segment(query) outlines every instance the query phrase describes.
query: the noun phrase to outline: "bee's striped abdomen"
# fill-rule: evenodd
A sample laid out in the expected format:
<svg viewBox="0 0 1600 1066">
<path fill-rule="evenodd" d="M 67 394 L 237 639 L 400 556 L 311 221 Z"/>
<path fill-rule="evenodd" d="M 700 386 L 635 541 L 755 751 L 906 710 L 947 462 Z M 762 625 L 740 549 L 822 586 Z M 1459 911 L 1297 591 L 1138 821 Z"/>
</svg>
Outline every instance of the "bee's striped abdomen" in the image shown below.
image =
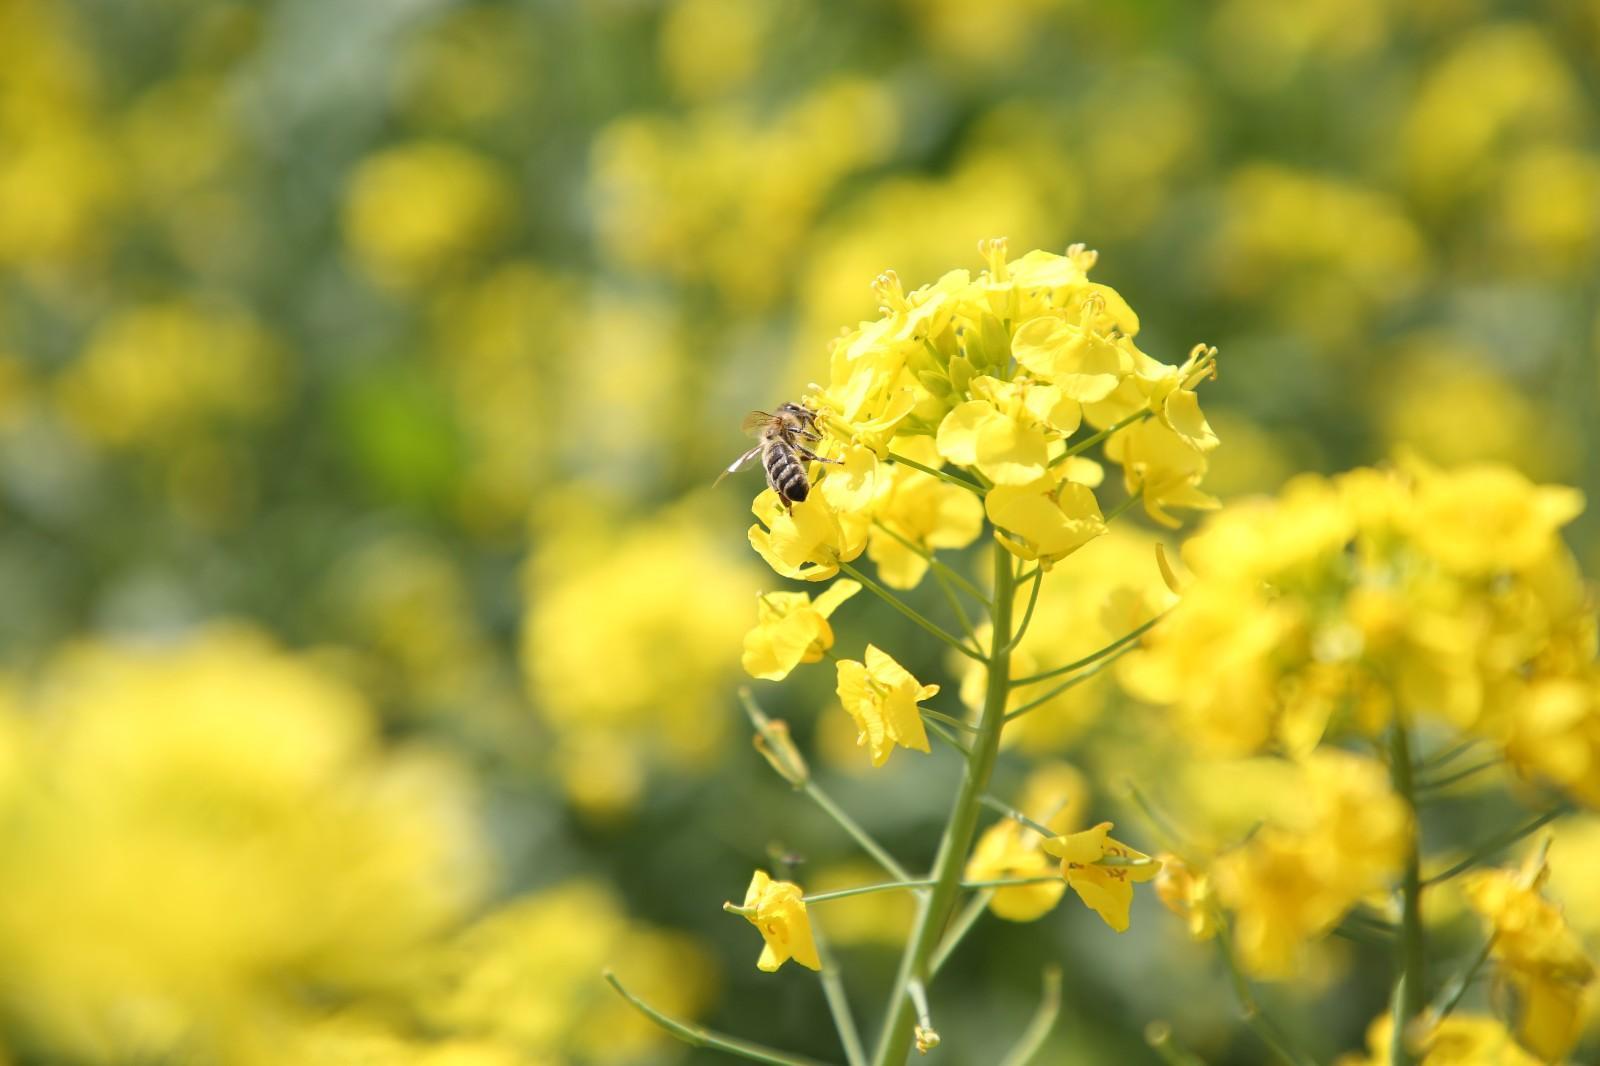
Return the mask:
<svg viewBox="0 0 1600 1066">
<path fill-rule="evenodd" d="M 792 502 L 802 502 L 808 497 L 809 485 L 803 465 L 789 448 L 780 442 L 770 442 L 765 451 L 763 461 L 769 485 L 782 497 Z"/>
</svg>

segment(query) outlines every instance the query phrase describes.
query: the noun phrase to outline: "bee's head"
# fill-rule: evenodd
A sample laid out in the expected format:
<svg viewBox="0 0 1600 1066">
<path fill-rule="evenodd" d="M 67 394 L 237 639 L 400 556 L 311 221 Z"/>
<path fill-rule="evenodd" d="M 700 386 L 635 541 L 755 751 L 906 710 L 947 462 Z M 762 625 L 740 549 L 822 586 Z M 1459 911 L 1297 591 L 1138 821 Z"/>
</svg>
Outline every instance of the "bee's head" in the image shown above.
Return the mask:
<svg viewBox="0 0 1600 1066">
<path fill-rule="evenodd" d="M 777 413 L 789 419 L 806 428 L 814 427 L 817 417 L 817 413 L 797 403 L 787 402 L 777 407 Z"/>
</svg>

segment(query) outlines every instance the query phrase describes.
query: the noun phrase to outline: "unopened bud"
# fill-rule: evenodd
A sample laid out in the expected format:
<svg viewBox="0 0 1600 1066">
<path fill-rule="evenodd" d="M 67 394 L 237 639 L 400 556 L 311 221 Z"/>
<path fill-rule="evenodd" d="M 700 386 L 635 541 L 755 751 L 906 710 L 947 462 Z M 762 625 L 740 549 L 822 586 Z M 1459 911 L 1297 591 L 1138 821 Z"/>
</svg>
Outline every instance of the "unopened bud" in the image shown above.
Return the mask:
<svg viewBox="0 0 1600 1066">
<path fill-rule="evenodd" d="M 915 1045 L 918 1052 L 924 1054 L 939 1045 L 941 1041 L 939 1034 L 930 1027 L 918 1025 L 914 1030 Z"/>
<path fill-rule="evenodd" d="M 809 767 L 793 743 L 786 721 L 772 718 L 763 723 L 761 728 L 753 737 L 754 747 L 781 777 L 797 788 L 805 784 L 809 778 Z"/>
</svg>

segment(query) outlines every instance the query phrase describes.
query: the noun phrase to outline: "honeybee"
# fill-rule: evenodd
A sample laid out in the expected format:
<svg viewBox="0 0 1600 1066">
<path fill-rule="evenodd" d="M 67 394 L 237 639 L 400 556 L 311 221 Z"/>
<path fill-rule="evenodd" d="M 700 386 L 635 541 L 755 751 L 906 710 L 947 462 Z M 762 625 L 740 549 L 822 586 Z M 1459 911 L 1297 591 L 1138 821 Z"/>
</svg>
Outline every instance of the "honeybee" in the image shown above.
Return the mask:
<svg viewBox="0 0 1600 1066">
<path fill-rule="evenodd" d="M 842 466 L 842 460 L 828 459 L 814 453 L 806 445 L 823 439 L 817 428 L 817 413 L 796 403 L 786 402 L 772 412 L 752 411 L 743 419 L 741 432 L 758 435 L 759 442 L 728 466 L 717 480 L 747 468 L 758 456 L 761 460 L 768 484 L 791 515 L 793 504 L 807 500 L 810 488 L 804 461 L 814 461 Z"/>
</svg>

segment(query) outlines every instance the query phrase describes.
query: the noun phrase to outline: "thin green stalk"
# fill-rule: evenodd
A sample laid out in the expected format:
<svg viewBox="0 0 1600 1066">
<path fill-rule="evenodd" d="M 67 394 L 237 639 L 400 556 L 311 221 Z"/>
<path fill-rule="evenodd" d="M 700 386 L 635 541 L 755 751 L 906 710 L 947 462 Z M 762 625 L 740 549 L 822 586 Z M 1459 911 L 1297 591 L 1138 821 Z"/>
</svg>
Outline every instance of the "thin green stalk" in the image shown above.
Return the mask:
<svg viewBox="0 0 1600 1066">
<path fill-rule="evenodd" d="M 919 709 L 923 715 L 932 718 L 952 727 L 968 733 L 977 733 L 977 727 L 959 718 L 934 709 L 919 705 Z"/>
<path fill-rule="evenodd" d="M 1453 761 L 1479 744 L 1481 739 L 1474 737 L 1466 739 L 1438 754 L 1420 760 L 1415 764 L 1419 770 L 1425 768 L 1436 770 Z"/>
<path fill-rule="evenodd" d="M 1085 451 L 1106 439 L 1120 429 L 1151 416 L 1153 412 L 1148 409 L 1142 409 L 1068 448 L 1061 454 L 1050 460 L 1048 465 L 1055 466 Z"/>
<path fill-rule="evenodd" d="M 1103 522 L 1108 525 L 1115 519 L 1125 513 L 1142 500 L 1144 493 L 1142 489 L 1128 496 L 1108 512 L 1103 515 Z"/>
<path fill-rule="evenodd" d="M 1422 883 L 1420 875 L 1420 818 L 1417 808 L 1408 730 L 1403 718 L 1397 715 L 1390 731 L 1390 765 L 1394 788 L 1412 812 L 1413 824 L 1408 840 L 1401 886 L 1402 913 L 1397 962 L 1399 973 L 1391 1000 L 1393 1031 L 1389 1054 L 1393 1066 L 1412 1066 L 1416 1061 L 1408 1038 L 1413 1023 L 1423 1011 L 1426 1002 L 1425 985 L 1426 951 L 1421 909 Z"/>
<path fill-rule="evenodd" d="M 1438 791 L 1482 772 L 1503 765 L 1500 759 L 1492 759 L 1440 777 L 1418 781 L 1415 786 L 1418 793 Z"/>
<path fill-rule="evenodd" d="M 1185 836 L 1165 812 L 1160 811 L 1138 785 L 1130 778 L 1123 783 L 1129 796 L 1158 835 L 1164 838 L 1163 843 L 1170 851 L 1181 851 Z"/>
<path fill-rule="evenodd" d="M 893 877 L 902 880 L 910 880 L 908 872 L 873 837 L 814 782 L 808 781 L 802 790 L 826 813 L 850 835 L 861 848 Z"/>
<path fill-rule="evenodd" d="M 1042 695 L 1007 713 L 1004 719 L 1008 722 L 1020 717 L 1036 709 L 1062 693 L 1087 681 L 1109 667 L 1132 648 L 1124 648 L 1099 663 L 1049 690 Z"/>
<path fill-rule="evenodd" d="M 925 719 L 925 725 L 939 738 L 958 752 L 965 759 L 970 757 L 971 750 L 956 734 L 936 720 L 932 719 Z"/>
<path fill-rule="evenodd" d="M 1059 1014 L 1062 972 L 1059 966 L 1051 965 L 1043 971 L 1043 991 L 1039 1008 L 1013 1047 L 1001 1061 L 1001 1066 L 1026 1066 L 1033 1061 L 1053 1029 Z"/>
<path fill-rule="evenodd" d="M 1552 821 L 1571 812 L 1573 808 L 1569 803 L 1560 803 L 1527 823 L 1499 834 L 1475 848 L 1471 855 L 1441 872 L 1434 874 L 1421 883 L 1425 886 L 1430 886 L 1450 879 L 1479 865 L 1486 860 L 1535 832 Z"/>
<path fill-rule="evenodd" d="M 900 455 L 891 453 L 887 456 L 890 461 L 904 465 L 956 485 L 981 496 L 984 492 L 983 488 L 976 483 L 942 469 L 930 467 Z"/>
<path fill-rule="evenodd" d="M 1496 940 L 1495 936 L 1491 935 L 1469 965 L 1448 983 L 1442 991 L 1438 1004 L 1430 1009 L 1431 1020 L 1436 1024 L 1450 1014 L 1458 1005 L 1475 980 L 1478 973 L 1489 958 Z"/>
<path fill-rule="evenodd" d="M 986 608 L 990 606 L 989 598 L 971 581 L 959 572 L 938 558 L 935 552 L 918 544 L 879 520 L 875 519 L 872 524 L 909 550 L 925 559 L 933 570 L 942 574 L 975 599 Z"/>
<path fill-rule="evenodd" d="M 1042 585 L 1042 572 L 1035 569 L 1036 578 L 1032 581 L 1029 597 L 1022 620 L 1011 639 L 1006 643 L 1003 650 L 1008 653 L 1015 650 L 1019 646 L 1031 623 L 1039 596 L 1040 589 Z"/>
<path fill-rule="evenodd" d="M 914 1017 L 907 990 L 910 980 L 929 981 L 932 959 L 955 907 L 962 872 L 975 837 L 982 796 L 986 791 L 997 758 L 1010 684 L 1009 654 L 995 654 L 988 658 L 985 697 L 977 736 L 934 861 L 932 893 L 922 901 L 898 971 L 872 1066 L 902 1066 L 910 1050 Z M 1015 585 L 1008 553 L 996 547 L 993 553 L 992 625 L 996 650 L 1011 638 Z"/>
<path fill-rule="evenodd" d="M 714 1049 L 752 1061 L 778 1066 L 826 1066 L 818 1060 L 787 1053 L 699 1026 L 691 1025 L 674 1019 L 651 1006 L 626 989 L 609 969 L 602 976 L 624 999 L 666 1031 L 690 1046 Z"/>
<path fill-rule="evenodd" d="M 938 568 L 930 568 L 935 580 L 957 620 L 965 637 L 972 647 L 981 649 L 982 645 L 978 638 L 976 629 L 962 604 L 953 586 Z"/>
<path fill-rule="evenodd" d="M 893 877 L 903 881 L 911 879 L 909 873 L 853 818 L 826 793 L 809 775 L 809 770 L 797 770 L 797 775 L 802 782 L 798 787 L 856 841 L 858 845 Z M 748 687 L 742 687 L 737 691 L 740 701 L 757 732 L 767 736 L 770 720 L 757 703 Z"/>
<path fill-rule="evenodd" d="M 1089 665 L 1140 638 L 1164 618 L 1167 612 L 1163 612 L 1101 648 L 1080 659 L 1062 666 L 1016 679 L 1013 684 L 1018 687 L 1031 684 L 1077 670 Z"/>
<path fill-rule="evenodd" d="M 939 882 L 936 878 L 869 884 L 804 896 L 802 902 L 812 904 L 861 895 L 884 892 L 937 886 Z M 1018 878 L 1006 878 L 955 882 L 955 887 L 965 890 L 1010 887 L 1060 881 L 1060 874 L 1052 874 Z"/>
<path fill-rule="evenodd" d="M 818 976 L 849 1066 L 866 1066 L 866 1053 L 848 1001 L 839 966 L 827 940 L 817 923 L 811 923 L 812 934 L 821 966 Z"/>
<path fill-rule="evenodd" d="M 986 910 L 994 895 L 995 889 L 983 889 L 975 892 L 947 929 L 929 965 L 929 980 L 937 975 L 944 965 Z"/>
<path fill-rule="evenodd" d="M 1239 963 L 1232 946 L 1231 935 L 1225 924 L 1221 923 L 1215 939 L 1220 957 L 1229 974 L 1241 1015 L 1246 1023 L 1285 1066 L 1314 1066 L 1314 1059 L 1294 1047 L 1288 1038 L 1262 1010 L 1247 977 Z"/>
<path fill-rule="evenodd" d="M 1047 826 L 1029 817 L 1020 811 L 994 796 L 986 794 L 980 797 L 980 802 L 988 807 L 1045 837 L 1052 839 L 1058 835 Z"/>
<path fill-rule="evenodd" d="M 848 563 L 840 560 L 840 569 L 929 633 L 961 653 L 980 662 L 986 661 L 986 657 L 934 623 L 882 586 Z"/>
</svg>

